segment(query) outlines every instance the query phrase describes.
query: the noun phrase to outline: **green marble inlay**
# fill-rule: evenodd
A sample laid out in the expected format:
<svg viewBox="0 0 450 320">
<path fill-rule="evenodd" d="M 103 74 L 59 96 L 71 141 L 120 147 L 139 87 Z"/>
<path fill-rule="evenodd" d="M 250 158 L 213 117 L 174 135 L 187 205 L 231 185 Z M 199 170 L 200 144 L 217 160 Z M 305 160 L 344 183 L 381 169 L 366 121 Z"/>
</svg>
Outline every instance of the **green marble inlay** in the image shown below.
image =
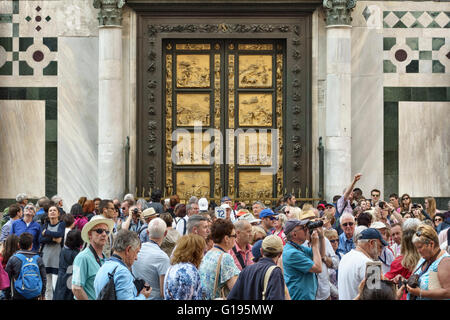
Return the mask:
<svg viewBox="0 0 450 320">
<path fill-rule="evenodd" d="M 419 65 L 418 60 L 412 60 L 409 65 L 406 66 L 406 73 L 418 73 L 419 71 Z"/>
<path fill-rule="evenodd" d="M 39 100 L 39 88 L 28 87 L 27 89 L 26 87 L 26 100 Z"/>
<path fill-rule="evenodd" d="M 19 61 L 19 75 L 24 76 L 29 76 L 34 74 L 33 68 L 30 67 L 26 61 Z"/>
<path fill-rule="evenodd" d="M 436 22 L 434 21 L 430 23 L 427 27 L 428 28 L 441 28 L 441 26 Z"/>
<path fill-rule="evenodd" d="M 393 27 L 394 28 L 407 28 L 407 27 L 402 21 L 398 21 Z"/>
<path fill-rule="evenodd" d="M 424 27 L 419 21 L 415 21 L 410 27 L 411 28 L 424 28 Z"/>
<path fill-rule="evenodd" d="M 57 140 L 57 120 L 46 120 L 46 128 L 45 132 L 46 136 L 46 141 L 52 142 L 56 142 Z"/>
<path fill-rule="evenodd" d="M 57 61 L 51 61 L 48 66 L 43 69 L 43 75 L 46 76 L 56 76 L 57 74 Z"/>
<path fill-rule="evenodd" d="M 13 23 L 13 37 L 19 37 L 19 24 L 17 23 Z"/>
<path fill-rule="evenodd" d="M 445 66 L 441 64 L 441 62 L 437 60 L 433 60 L 432 63 L 432 72 L 435 73 L 445 73 Z"/>
<path fill-rule="evenodd" d="M 6 51 L 12 51 L 12 38 L 10 37 L 0 37 L 0 46 L 2 46 L 5 50 Z"/>
<path fill-rule="evenodd" d="M 432 38 L 432 50 L 434 51 L 438 51 L 445 43 L 445 38 Z"/>
<path fill-rule="evenodd" d="M 420 17 L 424 12 L 425 11 L 410 11 L 410 12 L 416 19 Z"/>
<path fill-rule="evenodd" d="M 43 44 L 47 46 L 50 50 L 50 51 L 54 52 L 58 50 L 57 42 L 57 38 L 55 37 L 44 37 L 43 40 Z"/>
<path fill-rule="evenodd" d="M 396 66 L 389 60 L 383 60 L 383 72 L 386 73 L 396 73 L 397 71 Z"/>
<path fill-rule="evenodd" d="M 20 38 L 19 39 L 19 51 L 26 51 L 28 48 L 30 46 L 34 43 L 34 39 L 31 37 L 22 37 Z"/>
<path fill-rule="evenodd" d="M 428 88 L 428 95 L 429 101 L 449 101 L 450 99 L 450 98 L 447 93 L 447 88 L 443 87 L 432 87 Z"/>
<path fill-rule="evenodd" d="M 0 23 L 12 23 L 12 14 L 0 14 Z"/>
<path fill-rule="evenodd" d="M 19 52 L 13 52 L 12 57 L 13 61 L 18 61 L 19 59 Z"/>
<path fill-rule="evenodd" d="M 393 11 L 394 14 L 400 19 L 408 12 L 406 11 Z"/>
<path fill-rule="evenodd" d="M 407 45 L 413 50 L 418 50 L 419 38 L 417 37 L 413 37 L 409 38 L 407 37 L 405 41 L 406 45 Z"/>
<path fill-rule="evenodd" d="M 48 120 L 56 120 L 57 118 L 57 100 L 46 100 L 45 103 L 45 119 Z"/>
<path fill-rule="evenodd" d="M 428 88 L 424 87 L 415 87 L 411 88 L 411 101 L 428 101 Z"/>
<path fill-rule="evenodd" d="M 0 75 L 12 75 L 12 61 L 6 61 L 2 67 L 0 67 Z"/>
<path fill-rule="evenodd" d="M 19 0 L 13 0 L 13 14 L 19 14 Z"/>
<path fill-rule="evenodd" d="M 394 37 L 384 37 L 383 40 L 383 50 L 386 51 L 390 50 L 396 43 L 396 38 Z"/>
<path fill-rule="evenodd" d="M 432 60 L 432 51 L 419 51 L 419 60 Z"/>
</svg>

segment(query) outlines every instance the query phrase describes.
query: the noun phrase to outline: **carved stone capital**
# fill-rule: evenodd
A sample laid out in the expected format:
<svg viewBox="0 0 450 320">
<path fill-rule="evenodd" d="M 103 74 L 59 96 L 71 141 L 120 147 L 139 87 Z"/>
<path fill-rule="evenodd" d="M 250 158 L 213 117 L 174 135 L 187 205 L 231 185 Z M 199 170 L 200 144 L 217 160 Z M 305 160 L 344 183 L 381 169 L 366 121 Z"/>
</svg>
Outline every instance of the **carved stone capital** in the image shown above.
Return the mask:
<svg viewBox="0 0 450 320">
<path fill-rule="evenodd" d="M 352 9 L 356 6 L 356 0 L 323 0 L 323 5 L 325 9 L 326 15 L 326 22 L 327 26 L 336 25 L 351 25 L 352 18 L 351 17 L 351 13 Z"/>
<path fill-rule="evenodd" d="M 122 8 L 125 4 L 125 0 L 94 0 L 93 3 L 94 8 L 99 9 L 98 18 L 100 26 L 121 26 L 122 18 Z"/>
</svg>

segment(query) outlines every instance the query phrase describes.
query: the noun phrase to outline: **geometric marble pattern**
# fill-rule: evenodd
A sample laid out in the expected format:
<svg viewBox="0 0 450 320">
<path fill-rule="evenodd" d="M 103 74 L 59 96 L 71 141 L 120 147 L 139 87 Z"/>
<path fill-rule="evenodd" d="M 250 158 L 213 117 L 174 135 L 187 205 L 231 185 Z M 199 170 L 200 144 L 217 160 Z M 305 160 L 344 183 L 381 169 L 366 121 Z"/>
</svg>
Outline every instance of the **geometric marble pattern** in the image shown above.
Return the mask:
<svg viewBox="0 0 450 320">
<path fill-rule="evenodd" d="M 2 14 L 0 16 L 1 35 L 0 40 L 0 76 L 57 76 L 57 37 L 46 37 L 44 31 L 48 28 L 48 24 L 52 22 L 51 15 L 42 15 L 42 9 L 39 3 L 44 7 L 43 1 L 22 1 L 14 0 L 1 3 Z M 23 13 L 20 11 L 28 11 L 28 13 Z"/>
<path fill-rule="evenodd" d="M 383 37 L 383 47 L 384 73 L 450 73 L 450 38 L 440 37 L 402 37 Z"/>
<path fill-rule="evenodd" d="M 450 12 L 440 11 L 442 12 L 436 11 L 383 11 L 383 24 L 384 28 L 450 28 Z"/>
</svg>

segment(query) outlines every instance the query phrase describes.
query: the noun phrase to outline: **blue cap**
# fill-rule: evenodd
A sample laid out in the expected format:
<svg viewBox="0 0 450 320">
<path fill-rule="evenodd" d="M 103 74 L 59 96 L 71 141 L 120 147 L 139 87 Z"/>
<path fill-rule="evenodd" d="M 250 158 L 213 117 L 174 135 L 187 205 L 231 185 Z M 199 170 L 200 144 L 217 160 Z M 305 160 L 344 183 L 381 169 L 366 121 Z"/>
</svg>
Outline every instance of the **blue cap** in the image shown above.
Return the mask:
<svg viewBox="0 0 450 320">
<path fill-rule="evenodd" d="M 221 202 L 230 201 L 231 201 L 231 198 L 227 196 L 223 196 L 225 197 L 222 197 Z"/>
<path fill-rule="evenodd" d="M 253 245 L 252 250 L 252 254 L 254 258 L 252 259 L 256 262 L 259 259 L 261 258 L 261 254 L 260 249 L 261 249 L 263 240 L 257 240 Z"/>
<path fill-rule="evenodd" d="M 366 228 L 368 229 L 364 229 L 358 236 L 358 239 L 371 239 L 369 240 L 375 239 L 379 239 L 383 245 L 384 246 L 388 246 L 388 244 L 383 238 L 381 234 L 377 229 L 371 228 Z"/>
<path fill-rule="evenodd" d="M 270 209 L 266 208 L 267 209 L 263 209 L 259 214 L 259 217 L 260 219 L 274 215 L 276 214 Z"/>
</svg>

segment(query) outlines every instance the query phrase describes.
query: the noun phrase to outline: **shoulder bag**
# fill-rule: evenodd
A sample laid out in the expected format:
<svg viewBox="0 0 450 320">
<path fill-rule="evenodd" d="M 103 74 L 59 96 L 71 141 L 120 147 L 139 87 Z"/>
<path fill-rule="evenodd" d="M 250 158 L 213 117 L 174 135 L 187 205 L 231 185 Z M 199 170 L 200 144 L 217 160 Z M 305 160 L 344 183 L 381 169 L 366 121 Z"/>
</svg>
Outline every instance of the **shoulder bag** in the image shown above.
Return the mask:
<svg viewBox="0 0 450 320">
<path fill-rule="evenodd" d="M 214 288 L 213 292 L 213 296 L 212 296 L 214 300 L 226 300 L 226 296 L 224 292 L 224 288 L 220 289 L 220 296 L 219 298 L 215 298 L 216 296 L 220 274 L 221 263 L 222 257 L 224 253 L 221 253 L 220 257 L 219 257 L 217 266 L 216 271 Z"/>
<path fill-rule="evenodd" d="M 265 275 L 264 279 L 264 283 L 262 295 L 262 300 L 266 300 L 266 297 L 268 282 L 272 272 L 278 266 L 274 265 L 274 266 L 270 266 L 266 272 Z"/>
</svg>

